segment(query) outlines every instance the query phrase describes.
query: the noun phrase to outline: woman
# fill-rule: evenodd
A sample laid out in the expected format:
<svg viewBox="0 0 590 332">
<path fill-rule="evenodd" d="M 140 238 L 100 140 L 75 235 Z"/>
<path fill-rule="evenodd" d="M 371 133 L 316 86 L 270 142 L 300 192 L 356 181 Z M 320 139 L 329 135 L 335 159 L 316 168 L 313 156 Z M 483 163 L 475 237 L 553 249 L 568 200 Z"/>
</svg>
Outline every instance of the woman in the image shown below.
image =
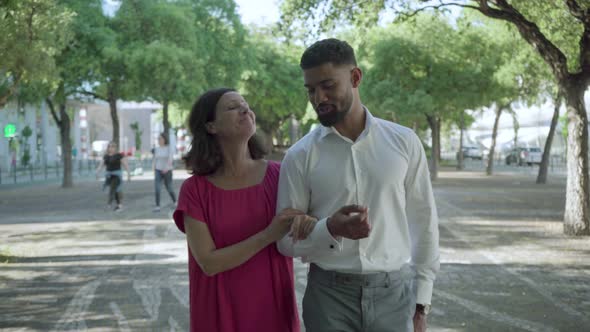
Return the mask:
<svg viewBox="0 0 590 332">
<path fill-rule="evenodd" d="M 282 256 L 273 243 L 288 233 L 296 211 L 290 210 L 275 216 L 276 200 L 280 163 L 263 160 L 264 153 L 255 136 L 255 116 L 244 99 L 235 90 L 222 88 L 209 91 L 202 95 L 193 106 L 189 120 L 189 126 L 193 136 L 192 146 L 185 159 L 193 175 L 183 183 L 179 196 L 178 205 L 173 217 L 178 228 L 186 234 L 189 250 L 190 307 L 191 331 L 242 332 L 299 332 L 299 322 L 294 292 L 294 281 L 292 259 Z"/>
<path fill-rule="evenodd" d="M 96 177 L 98 178 L 100 172 L 106 165 L 105 182 L 102 188 L 109 187 L 108 208 L 111 208 L 113 200 L 116 200 L 117 204 L 113 211 L 121 211 L 122 207 L 122 182 L 123 184 L 122 166 L 126 171 L 128 176 L 128 180 L 130 180 L 130 174 L 126 158 L 123 154 L 117 151 L 117 144 L 114 142 L 109 142 L 106 152 L 96 170 Z"/>
<path fill-rule="evenodd" d="M 155 175 L 155 199 L 156 205 L 153 211 L 158 213 L 160 210 L 160 194 L 161 184 L 163 180 L 167 191 L 169 194 L 173 203 L 176 203 L 176 199 L 174 191 L 172 187 L 173 154 L 169 146 L 168 139 L 162 132 L 158 138 L 158 144 L 159 146 L 154 149 L 153 165 L 152 165 Z"/>
</svg>

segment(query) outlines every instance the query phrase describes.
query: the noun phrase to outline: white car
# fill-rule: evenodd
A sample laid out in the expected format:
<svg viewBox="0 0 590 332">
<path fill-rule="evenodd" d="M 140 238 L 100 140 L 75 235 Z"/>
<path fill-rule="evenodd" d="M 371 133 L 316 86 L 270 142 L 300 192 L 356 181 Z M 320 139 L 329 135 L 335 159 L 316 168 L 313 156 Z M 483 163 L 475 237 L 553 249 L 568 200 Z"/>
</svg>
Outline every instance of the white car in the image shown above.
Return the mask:
<svg viewBox="0 0 590 332">
<path fill-rule="evenodd" d="M 534 164 L 540 164 L 542 159 L 542 150 L 538 147 L 519 147 L 511 150 L 507 155 L 505 160 L 507 165 L 515 164 L 520 166 L 527 165 L 531 166 Z"/>
<path fill-rule="evenodd" d="M 466 159 L 470 158 L 471 159 L 475 159 L 480 160 L 484 157 L 483 156 L 482 150 L 478 147 L 474 146 L 463 146 L 463 158 Z M 457 153 L 457 159 L 459 159 L 459 153 Z"/>
</svg>

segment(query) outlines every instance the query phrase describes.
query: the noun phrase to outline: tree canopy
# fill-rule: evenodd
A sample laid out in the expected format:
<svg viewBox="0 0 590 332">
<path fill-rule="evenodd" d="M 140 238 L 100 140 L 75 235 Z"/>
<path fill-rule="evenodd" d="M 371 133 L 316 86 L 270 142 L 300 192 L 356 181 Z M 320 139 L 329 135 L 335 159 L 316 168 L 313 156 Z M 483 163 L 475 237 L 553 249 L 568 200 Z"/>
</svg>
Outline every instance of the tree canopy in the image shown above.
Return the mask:
<svg viewBox="0 0 590 332">
<path fill-rule="evenodd" d="M 8 100 L 16 91 L 21 83 L 27 83 L 32 84 L 50 81 L 57 71 L 54 57 L 62 50 L 71 39 L 72 35 L 69 28 L 75 16 L 75 12 L 53 0 L 2 0 L 0 6 L 0 110 L 6 104 Z"/>
</svg>

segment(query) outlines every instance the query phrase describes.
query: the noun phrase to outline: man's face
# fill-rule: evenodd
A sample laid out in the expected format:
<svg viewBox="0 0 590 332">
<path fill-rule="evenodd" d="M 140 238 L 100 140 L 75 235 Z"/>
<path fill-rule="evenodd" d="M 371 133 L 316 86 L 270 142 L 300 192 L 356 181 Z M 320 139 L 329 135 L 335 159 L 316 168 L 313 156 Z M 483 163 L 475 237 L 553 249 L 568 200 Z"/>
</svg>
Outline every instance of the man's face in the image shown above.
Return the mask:
<svg viewBox="0 0 590 332">
<path fill-rule="evenodd" d="M 354 67 L 351 65 L 344 65 L 336 66 L 331 63 L 326 63 L 319 66 L 304 70 L 304 85 L 307 90 L 309 99 L 315 111 L 321 124 L 327 127 L 333 126 L 342 121 L 351 108 L 353 101 L 352 71 Z"/>
</svg>

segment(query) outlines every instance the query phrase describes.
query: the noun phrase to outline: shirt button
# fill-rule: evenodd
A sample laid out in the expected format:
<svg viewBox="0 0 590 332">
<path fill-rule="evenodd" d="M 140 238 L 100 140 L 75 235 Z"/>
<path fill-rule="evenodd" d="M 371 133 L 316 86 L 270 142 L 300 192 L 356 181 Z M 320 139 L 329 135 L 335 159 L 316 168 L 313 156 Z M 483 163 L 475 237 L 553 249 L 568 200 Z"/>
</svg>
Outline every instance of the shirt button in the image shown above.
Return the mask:
<svg viewBox="0 0 590 332">
<path fill-rule="evenodd" d="M 334 249 L 334 245 L 330 245 L 330 248 L 333 249 Z"/>
</svg>

